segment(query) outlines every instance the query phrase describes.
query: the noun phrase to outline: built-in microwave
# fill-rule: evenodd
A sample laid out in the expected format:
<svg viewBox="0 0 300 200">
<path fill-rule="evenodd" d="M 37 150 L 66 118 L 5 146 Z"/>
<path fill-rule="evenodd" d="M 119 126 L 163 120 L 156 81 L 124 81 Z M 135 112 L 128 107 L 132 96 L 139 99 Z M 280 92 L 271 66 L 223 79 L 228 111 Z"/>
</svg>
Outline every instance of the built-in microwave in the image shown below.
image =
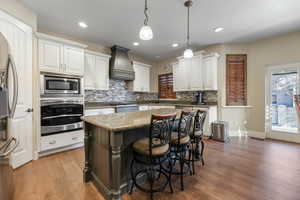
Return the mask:
<svg viewBox="0 0 300 200">
<path fill-rule="evenodd" d="M 82 78 L 72 77 L 64 77 L 60 76 L 44 75 L 45 74 L 41 75 L 41 95 L 46 95 L 44 96 L 50 95 L 54 96 L 67 95 L 83 95 L 82 92 Z"/>
</svg>

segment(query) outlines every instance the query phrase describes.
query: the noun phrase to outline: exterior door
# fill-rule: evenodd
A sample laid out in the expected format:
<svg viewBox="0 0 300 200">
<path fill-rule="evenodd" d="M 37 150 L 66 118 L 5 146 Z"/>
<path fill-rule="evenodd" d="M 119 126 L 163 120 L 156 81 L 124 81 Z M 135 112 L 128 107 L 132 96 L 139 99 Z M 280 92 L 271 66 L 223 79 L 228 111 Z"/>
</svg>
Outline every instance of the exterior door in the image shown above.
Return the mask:
<svg viewBox="0 0 300 200">
<path fill-rule="evenodd" d="M 299 87 L 300 63 L 296 64 L 290 64 L 278 66 L 269 67 L 267 71 L 266 78 L 266 127 L 267 137 L 275 139 L 288 141 L 292 142 L 296 142 L 300 143 L 299 119 L 297 115 L 296 105 L 294 101 L 294 96 L 299 94 Z"/>
<path fill-rule="evenodd" d="M 33 130 L 32 126 L 33 122 L 32 117 L 32 112 L 27 112 L 29 108 L 32 108 L 32 87 L 33 89 L 32 80 L 32 47 L 33 43 L 32 38 L 32 29 L 28 26 L 7 14 L 0 11 L 0 32 L 5 36 L 9 43 L 11 49 L 11 53 L 14 58 L 17 70 L 18 78 L 18 100 L 15 114 L 14 118 L 9 120 L 8 127 L 8 131 L 10 136 L 16 137 L 20 143 L 18 148 L 14 152 L 11 157 L 10 161 L 13 168 L 16 168 L 32 160 L 33 158 Z M 12 84 L 12 77 L 9 78 L 10 82 L 9 86 L 10 92 L 14 86 Z M 10 101 L 12 98 L 10 95 Z"/>
</svg>

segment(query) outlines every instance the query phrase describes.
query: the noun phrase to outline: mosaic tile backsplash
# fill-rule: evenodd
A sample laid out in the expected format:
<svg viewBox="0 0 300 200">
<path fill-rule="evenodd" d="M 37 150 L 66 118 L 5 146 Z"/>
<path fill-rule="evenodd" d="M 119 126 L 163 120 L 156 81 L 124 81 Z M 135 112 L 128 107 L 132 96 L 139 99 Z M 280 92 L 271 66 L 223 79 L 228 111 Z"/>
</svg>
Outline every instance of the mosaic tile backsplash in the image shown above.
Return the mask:
<svg viewBox="0 0 300 200">
<path fill-rule="evenodd" d="M 125 81 L 111 79 L 109 85 L 109 89 L 108 91 L 96 90 L 86 90 L 85 93 L 85 99 L 86 101 L 95 102 L 112 102 L 133 101 L 153 101 L 158 100 L 158 93 L 142 93 L 132 92 L 127 89 L 127 86 Z M 176 93 L 177 99 L 178 101 L 195 102 L 196 98 L 197 92 L 178 92 Z M 217 91 L 205 91 L 204 96 L 204 102 L 211 103 L 216 103 L 217 101 Z"/>
<path fill-rule="evenodd" d="M 109 83 L 109 89 L 108 91 L 96 90 L 85 90 L 85 101 L 96 102 L 113 102 L 134 101 L 148 101 L 157 100 L 158 98 L 158 94 L 156 93 L 139 93 L 133 92 L 128 90 L 125 81 L 117 80 L 113 80 L 111 79 Z"/>
</svg>

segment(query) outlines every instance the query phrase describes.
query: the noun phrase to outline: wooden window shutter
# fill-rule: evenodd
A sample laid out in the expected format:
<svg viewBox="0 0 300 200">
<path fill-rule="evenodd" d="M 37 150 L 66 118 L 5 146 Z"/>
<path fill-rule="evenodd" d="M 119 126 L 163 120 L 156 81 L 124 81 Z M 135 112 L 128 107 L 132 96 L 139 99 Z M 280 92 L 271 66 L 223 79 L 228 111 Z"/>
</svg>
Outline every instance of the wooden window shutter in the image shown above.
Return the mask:
<svg viewBox="0 0 300 200">
<path fill-rule="evenodd" d="M 242 106 L 247 105 L 247 55 L 243 54 L 238 55 L 236 54 L 230 54 L 226 56 L 226 93 L 227 97 L 226 100 L 226 104 L 229 106 Z"/>
<path fill-rule="evenodd" d="M 165 74 L 159 75 L 159 98 L 166 99 L 176 99 L 176 94 L 173 90 L 173 74 L 171 73 L 167 73 L 169 74 Z"/>
</svg>

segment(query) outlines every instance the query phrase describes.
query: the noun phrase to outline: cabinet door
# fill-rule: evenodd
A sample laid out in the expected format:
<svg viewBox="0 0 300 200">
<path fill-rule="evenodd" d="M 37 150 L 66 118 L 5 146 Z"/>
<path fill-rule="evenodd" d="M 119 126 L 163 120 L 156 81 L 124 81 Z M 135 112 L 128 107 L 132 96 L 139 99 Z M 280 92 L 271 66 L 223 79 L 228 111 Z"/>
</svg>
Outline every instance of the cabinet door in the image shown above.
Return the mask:
<svg viewBox="0 0 300 200">
<path fill-rule="evenodd" d="M 96 61 L 96 57 L 94 55 L 86 54 L 85 57 L 85 68 L 84 79 L 85 89 L 93 90 L 96 89 L 95 81 L 96 75 L 95 71 Z"/>
<path fill-rule="evenodd" d="M 69 46 L 65 45 L 64 48 L 64 70 L 62 70 L 66 73 L 76 75 L 83 75 L 84 73 L 84 50 L 79 48 Z"/>
<path fill-rule="evenodd" d="M 142 67 L 143 74 L 142 78 L 143 76 L 142 85 L 142 91 L 145 92 L 150 92 L 150 69 L 147 67 Z"/>
<path fill-rule="evenodd" d="M 209 57 L 204 59 L 202 65 L 203 63 L 203 88 L 206 90 L 217 90 L 218 88 L 217 84 L 218 86 L 217 66 L 218 62 L 216 57 Z"/>
<path fill-rule="evenodd" d="M 51 72 L 56 73 L 60 72 L 62 61 L 62 53 L 63 45 L 60 44 L 55 42 L 43 40 L 39 40 L 39 61 L 40 71 L 47 72 Z"/>
<path fill-rule="evenodd" d="M 189 79 L 190 77 L 187 76 L 187 73 L 191 73 L 189 71 L 190 67 L 189 62 L 186 61 L 188 60 L 180 60 L 179 63 L 179 71 L 178 73 L 179 81 L 178 85 L 179 83 L 179 91 L 185 91 L 189 90 L 190 85 L 189 87 L 190 82 Z"/>
<path fill-rule="evenodd" d="M 109 59 L 98 56 L 96 56 L 95 59 L 95 66 L 92 78 L 93 76 L 97 76 L 94 77 L 95 85 L 96 89 L 99 90 L 108 90 L 109 88 Z"/>
<path fill-rule="evenodd" d="M 17 168 L 33 159 L 33 143 L 34 139 L 33 128 L 33 112 L 26 112 L 27 109 L 33 107 L 33 75 L 32 71 L 33 63 L 32 55 L 33 49 L 33 33 L 32 28 L 15 18 L 9 15 L 4 12 L 0 11 L 0 32 L 5 38 L 9 44 L 10 48 L 10 52 L 14 59 L 18 78 L 18 95 L 16 108 L 14 116 L 8 119 L 7 129 L 8 137 L 15 137 L 20 143 L 10 156 L 10 163 L 13 168 Z M 12 79 L 11 67 L 10 67 L 8 86 L 10 92 L 15 87 L 17 87 Z M 11 103 L 13 99 L 12 91 L 9 95 L 9 102 Z M 2 172 L 3 161 L 1 157 L 0 167 Z M 0 182 L 0 194 L 2 191 L 2 179 Z M 3 124 L 0 125 L 1 134 L 2 136 Z M 1 108 L 3 103 L 0 100 Z"/>
<path fill-rule="evenodd" d="M 202 62 L 202 56 L 198 56 L 191 59 L 190 68 L 187 73 L 189 77 L 188 79 L 190 82 L 190 90 L 201 90 L 203 89 L 203 85 Z"/>
<path fill-rule="evenodd" d="M 133 90 L 137 92 L 142 92 L 142 91 L 143 83 L 142 85 L 143 79 L 143 73 L 144 75 L 142 67 L 138 65 L 134 65 L 135 77 Z"/>
<path fill-rule="evenodd" d="M 180 74 L 179 63 L 174 63 L 172 69 L 173 67 L 173 90 L 175 91 L 179 91 L 180 78 Z"/>
</svg>

